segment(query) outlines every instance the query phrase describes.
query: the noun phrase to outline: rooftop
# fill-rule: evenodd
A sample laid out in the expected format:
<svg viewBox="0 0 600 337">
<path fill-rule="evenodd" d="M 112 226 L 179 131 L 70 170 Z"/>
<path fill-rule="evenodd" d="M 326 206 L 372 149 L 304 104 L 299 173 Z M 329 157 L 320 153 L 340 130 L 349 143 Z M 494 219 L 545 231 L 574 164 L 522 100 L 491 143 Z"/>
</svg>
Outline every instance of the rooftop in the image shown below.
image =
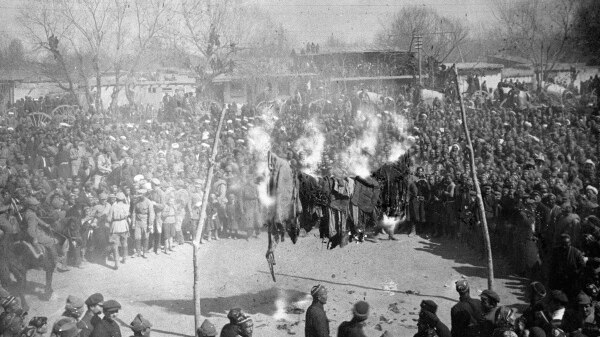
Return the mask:
<svg viewBox="0 0 600 337">
<path fill-rule="evenodd" d="M 505 67 L 501 64 L 492 63 L 480 62 L 466 62 L 464 63 L 455 63 L 457 69 L 462 70 L 473 70 L 494 69 L 501 69 Z M 452 67 L 453 64 L 449 63 L 445 63 L 444 65 L 448 67 Z"/>
<path fill-rule="evenodd" d="M 363 48 L 357 47 L 352 47 L 348 48 L 344 48 L 327 50 L 320 50 L 319 53 L 315 53 L 303 54 L 307 56 L 314 55 L 326 55 L 347 54 L 368 54 L 372 53 L 382 54 L 388 53 L 389 54 L 401 54 L 416 53 L 416 51 L 401 50 L 389 49 Z"/>
</svg>

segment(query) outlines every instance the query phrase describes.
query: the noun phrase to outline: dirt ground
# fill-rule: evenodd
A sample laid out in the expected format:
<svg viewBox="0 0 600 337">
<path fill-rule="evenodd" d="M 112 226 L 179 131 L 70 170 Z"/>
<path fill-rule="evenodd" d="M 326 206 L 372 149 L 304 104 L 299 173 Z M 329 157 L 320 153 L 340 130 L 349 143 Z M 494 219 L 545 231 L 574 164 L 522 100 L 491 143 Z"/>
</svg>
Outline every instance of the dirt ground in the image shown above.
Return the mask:
<svg viewBox="0 0 600 337">
<path fill-rule="evenodd" d="M 368 336 L 379 336 L 387 329 L 396 336 L 411 336 L 415 333 L 420 301 L 431 298 L 439 305 L 438 314 L 443 322 L 450 326 L 450 308 L 457 300 L 453 282 L 464 277 L 471 283 L 471 295 L 476 296 L 487 286 L 484 264 L 474 253 L 450 241 L 433 241 L 418 237 L 409 238 L 405 235 L 397 235 L 398 241 L 390 241 L 383 237 L 360 244 L 353 243 L 345 247 L 328 251 L 316 233 L 311 232 L 293 245 L 289 239 L 279 245 L 276 251 L 277 283 L 271 281 L 265 256 L 267 241 L 265 232 L 258 239 L 242 240 L 222 240 L 201 246 L 203 284 L 202 289 L 202 315 L 212 321 L 219 330 L 227 321 L 226 312 L 237 305 L 253 316 L 255 327 L 254 336 L 267 336 L 303 335 L 305 310 L 310 304 L 310 288 L 320 282 L 329 289 L 329 300 L 325 307 L 333 336 L 337 335 L 337 328 L 341 322 L 350 318 L 352 304 L 359 300 L 367 300 L 372 307 L 366 330 Z M 29 272 L 31 291 L 25 296 L 31 308 L 29 317 L 44 315 L 52 322 L 61 314 L 67 295 L 72 294 L 84 298 L 95 292 L 102 292 L 106 299 L 116 299 L 124 306 L 119 314 L 123 324 L 131 322 L 137 313 L 141 313 L 153 323 L 153 336 L 194 336 L 192 248 L 190 244 L 185 244 L 169 255 L 151 253 L 149 259 L 130 259 L 116 271 L 102 265 L 88 264 L 83 268 L 55 274 L 54 294 L 49 301 L 42 300 L 39 295 L 43 288 L 43 274 L 38 271 Z M 496 272 L 495 289 L 501 297 L 501 305 L 523 306 L 522 290 L 526 281 L 502 272 L 500 266 Z M 122 326 L 123 336 L 129 336 L 132 331 Z"/>
</svg>

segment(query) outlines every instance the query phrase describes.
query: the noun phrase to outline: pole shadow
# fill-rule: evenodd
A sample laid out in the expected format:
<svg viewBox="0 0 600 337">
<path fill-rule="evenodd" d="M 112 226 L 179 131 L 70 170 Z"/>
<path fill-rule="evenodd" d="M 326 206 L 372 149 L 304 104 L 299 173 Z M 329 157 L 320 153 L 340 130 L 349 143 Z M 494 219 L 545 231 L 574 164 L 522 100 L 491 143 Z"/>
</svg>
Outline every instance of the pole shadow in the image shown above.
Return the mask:
<svg viewBox="0 0 600 337">
<path fill-rule="evenodd" d="M 286 307 L 277 307 L 287 305 L 307 299 L 308 293 L 287 289 L 279 289 L 274 287 L 254 293 L 249 293 L 236 295 L 228 297 L 201 298 L 201 315 L 204 317 L 224 316 L 230 309 L 238 307 L 250 314 L 262 314 L 271 316 L 282 310 L 286 310 Z M 184 315 L 194 315 L 194 303 L 192 299 L 168 299 L 166 300 L 150 300 L 140 302 L 150 306 L 158 306 L 163 308 L 167 311 Z"/>
</svg>

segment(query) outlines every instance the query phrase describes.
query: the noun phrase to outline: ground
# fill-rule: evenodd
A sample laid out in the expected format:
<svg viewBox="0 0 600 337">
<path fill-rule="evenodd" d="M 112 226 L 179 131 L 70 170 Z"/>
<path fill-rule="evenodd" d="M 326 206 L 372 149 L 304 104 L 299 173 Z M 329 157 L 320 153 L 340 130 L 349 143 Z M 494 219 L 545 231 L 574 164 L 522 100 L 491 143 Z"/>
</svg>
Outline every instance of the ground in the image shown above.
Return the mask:
<svg viewBox="0 0 600 337">
<path fill-rule="evenodd" d="M 477 296 L 487 285 L 485 264 L 474 253 L 452 241 L 433 241 L 419 237 L 410 238 L 405 235 L 397 235 L 399 241 L 391 241 L 383 237 L 360 244 L 353 243 L 343 248 L 328 250 L 316 233 L 311 232 L 294 245 L 288 239 L 276 248 L 276 264 L 277 282 L 272 282 L 265 256 L 267 241 L 265 232 L 258 239 L 242 240 L 222 240 L 202 245 L 200 251 L 202 262 L 202 316 L 210 319 L 220 329 L 227 322 L 226 313 L 231 307 L 240 307 L 253 316 L 255 327 L 254 336 L 266 337 L 271 336 L 304 335 L 304 311 L 310 304 L 310 287 L 320 283 L 329 289 L 329 299 L 325 307 L 333 337 L 341 322 L 350 318 L 352 303 L 365 299 L 372 307 L 366 330 L 368 336 L 379 336 L 387 329 L 396 336 L 411 336 L 415 333 L 420 301 L 432 298 L 439 306 L 438 313 L 442 321 L 450 326 L 450 308 L 457 300 L 453 282 L 464 277 L 470 282 L 472 295 Z M 47 302 L 38 296 L 43 287 L 43 274 L 38 271 L 29 272 L 31 291 L 25 296 L 30 306 L 29 317 L 39 315 L 48 316 L 51 323 L 61 314 L 67 296 L 71 294 L 85 298 L 95 292 L 102 292 L 106 299 L 117 299 L 123 307 L 119 315 L 122 324 L 130 323 L 137 313 L 141 313 L 153 323 L 153 336 L 194 336 L 192 245 L 185 244 L 169 255 L 151 253 L 149 259 L 130 259 L 116 271 L 100 264 L 86 264 L 84 268 L 55 274 L 54 295 Z M 498 268 L 494 287 L 502 299 L 501 305 L 523 306 L 522 292 L 524 280 L 507 274 Z M 123 335 L 128 336 L 132 332 L 126 327 L 122 327 Z"/>
</svg>

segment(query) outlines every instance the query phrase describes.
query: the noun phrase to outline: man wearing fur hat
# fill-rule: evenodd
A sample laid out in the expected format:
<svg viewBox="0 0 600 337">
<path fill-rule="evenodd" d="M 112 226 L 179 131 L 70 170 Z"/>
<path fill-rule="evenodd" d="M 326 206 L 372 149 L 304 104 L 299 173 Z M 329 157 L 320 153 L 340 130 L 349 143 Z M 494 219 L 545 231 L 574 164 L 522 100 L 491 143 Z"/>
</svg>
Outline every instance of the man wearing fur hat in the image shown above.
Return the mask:
<svg viewBox="0 0 600 337">
<path fill-rule="evenodd" d="M 436 314 L 438 306 L 434 301 L 430 300 L 423 300 L 420 305 L 421 310 L 419 314 L 419 319 L 417 323 L 418 332 L 413 336 L 418 337 L 427 337 L 431 336 L 446 337 L 450 337 L 451 335 L 450 331 L 446 325 L 440 321 Z"/>
<path fill-rule="evenodd" d="M 197 330 L 196 337 L 216 337 L 217 335 L 217 331 L 214 325 L 207 319 L 205 319 L 199 329 Z"/>
<path fill-rule="evenodd" d="M 150 337 L 151 327 L 152 329 L 152 324 L 145 318 L 140 314 L 138 314 L 134 319 L 130 325 L 131 328 L 134 333 L 133 337 Z"/>
<path fill-rule="evenodd" d="M 451 309 L 451 333 L 452 337 L 475 337 L 479 328 L 478 323 L 483 314 L 481 303 L 479 300 L 470 297 L 470 288 L 468 282 L 465 280 L 460 280 L 456 282 L 456 290 L 459 295 L 459 303 L 455 304 Z"/>
<path fill-rule="evenodd" d="M 327 302 L 327 289 L 320 284 L 315 286 L 311 290 L 311 294 L 313 298 L 313 302 L 306 311 L 305 330 L 305 337 L 328 337 L 330 332 L 328 319 L 324 310 L 324 306 Z"/>
<path fill-rule="evenodd" d="M 369 314 L 369 304 L 364 301 L 360 301 L 355 303 L 352 310 L 353 318 L 349 321 L 345 321 L 341 323 L 338 329 L 337 337 L 367 337 L 363 329 L 368 318 Z"/>
<path fill-rule="evenodd" d="M 220 334 L 220 337 L 252 337 L 252 332 L 253 326 L 252 321 L 249 316 L 244 313 L 241 308 L 235 308 L 230 310 L 227 316 L 230 322 L 223 327 Z"/>
<path fill-rule="evenodd" d="M 77 321 L 83 314 L 84 306 L 85 304 L 83 300 L 78 297 L 70 295 L 67 299 L 65 307 L 65 311 L 63 312 L 62 316 L 75 318 Z"/>
</svg>

